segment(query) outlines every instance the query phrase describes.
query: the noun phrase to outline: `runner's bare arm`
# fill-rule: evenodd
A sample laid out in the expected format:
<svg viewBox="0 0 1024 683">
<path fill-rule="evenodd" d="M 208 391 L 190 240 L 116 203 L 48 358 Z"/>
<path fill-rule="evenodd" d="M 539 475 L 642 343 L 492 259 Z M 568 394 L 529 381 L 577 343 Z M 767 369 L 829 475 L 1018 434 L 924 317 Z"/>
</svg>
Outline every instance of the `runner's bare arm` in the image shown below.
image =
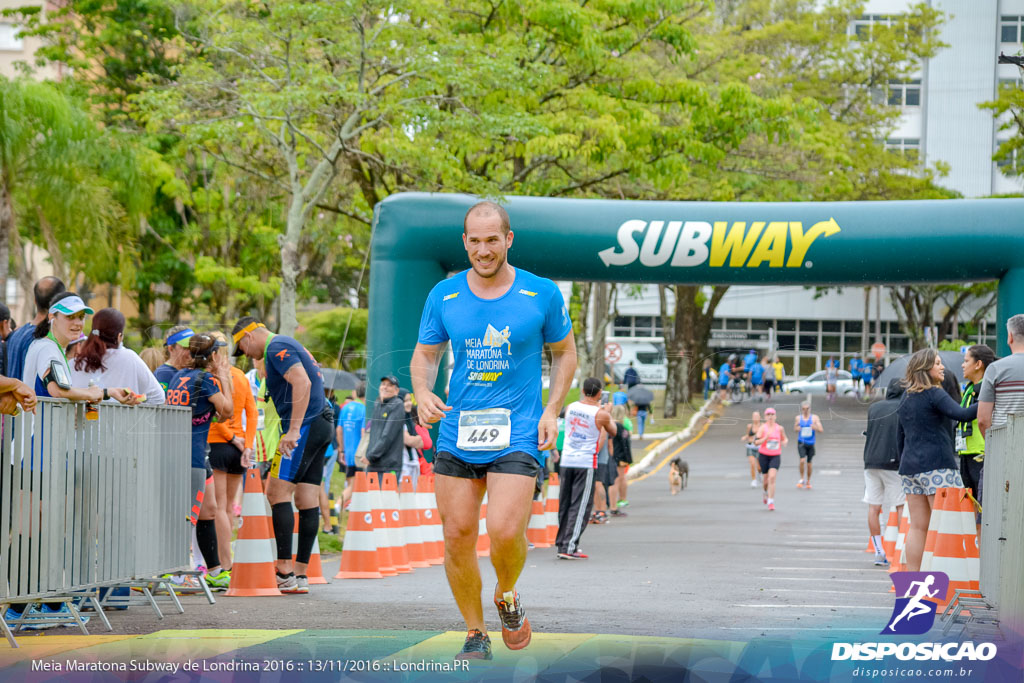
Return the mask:
<svg viewBox="0 0 1024 683">
<path fill-rule="evenodd" d="M 980 434 L 984 439 L 988 430 L 991 426 L 994 403 L 995 402 L 979 401 L 977 418 Z"/>
<path fill-rule="evenodd" d="M 611 418 L 610 412 L 607 404 L 601 406 L 595 417 L 595 421 L 598 427 L 602 428 L 610 436 L 615 436 L 617 433 L 617 425 Z"/>
<path fill-rule="evenodd" d="M 421 423 L 424 427 L 437 422 L 443 418 L 445 413 L 453 409 L 432 391 L 436 380 L 440 362 L 447 342 L 430 345 L 417 343 L 410 364 L 410 373 Z"/>
<path fill-rule="evenodd" d="M 563 406 L 577 368 L 577 357 L 574 336 L 571 330 L 562 340 L 548 344 L 552 355 L 548 401 L 538 425 L 538 446 L 540 450 L 548 450 L 554 447 L 558 436 L 557 417 Z"/>
<path fill-rule="evenodd" d="M 823 426 L 818 416 L 814 415 L 813 419 L 813 423 L 812 425 L 815 431 L 820 432 L 818 433 L 823 433 Z"/>
<path fill-rule="evenodd" d="M 782 436 L 782 445 L 784 445 L 788 444 L 788 438 L 785 431 L 784 426 L 783 428 L 780 424 L 780 429 Z"/>
</svg>

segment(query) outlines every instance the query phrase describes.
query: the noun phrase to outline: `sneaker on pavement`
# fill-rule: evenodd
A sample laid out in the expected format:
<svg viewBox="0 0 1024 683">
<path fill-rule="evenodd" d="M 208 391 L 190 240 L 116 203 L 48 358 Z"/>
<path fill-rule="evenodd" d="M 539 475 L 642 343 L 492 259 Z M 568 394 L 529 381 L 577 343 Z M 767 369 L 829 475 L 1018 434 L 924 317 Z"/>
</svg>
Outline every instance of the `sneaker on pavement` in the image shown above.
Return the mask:
<svg viewBox="0 0 1024 683">
<path fill-rule="evenodd" d="M 617 507 L 628 507 L 629 505 L 629 501 L 627 500 L 619 500 L 617 503 Z"/>
<path fill-rule="evenodd" d="M 276 577 L 278 590 L 283 593 L 298 593 L 298 581 L 293 573 L 289 573 L 288 575 L 283 575 L 277 572 Z"/>
<path fill-rule="evenodd" d="M 804 486 L 804 479 L 800 479 L 796 486 L 798 488 L 803 488 Z"/>
<path fill-rule="evenodd" d="M 621 517 L 627 517 L 628 515 L 626 512 L 618 509 L 614 509 L 610 511 L 610 512 L 612 516 Z"/>
<path fill-rule="evenodd" d="M 510 650 L 520 650 L 529 645 L 532 635 L 532 631 L 521 602 L 520 595 L 516 592 L 511 605 L 503 599 L 494 599 L 502 625 L 502 637 L 505 644 Z"/>
<path fill-rule="evenodd" d="M 752 480 L 750 485 L 752 489 L 757 487 L 757 480 L 755 479 L 753 480 Z"/>
<path fill-rule="evenodd" d="M 875 554 L 874 561 L 874 566 L 888 567 L 890 563 L 887 559 L 884 553 Z"/>
<path fill-rule="evenodd" d="M 805 486 L 805 489 L 809 490 L 812 489 L 812 485 L 808 482 Z"/>
<path fill-rule="evenodd" d="M 205 580 L 209 588 L 216 591 L 225 591 L 229 588 L 231 575 L 231 570 L 222 570 L 215 575 L 207 574 Z"/>
<path fill-rule="evenodd" d="M 767 508 L 769 511 L 773 511 L 775 510 L 775 506 L 774 503 L 769 503 L 767 507 Z"/>
<path fill-rule="evenodd" d="M 577 550 L 577 551 L 571 553 L 565 552 L 560 552 L 556 555 L 559 559 L 572 560 L 579 560 L 588 559 L 588 555 L 585 554 Z"/>
<path fill-rule="evenodd" d="M 763 504 L 767 504 L 768 502 L 767 492 L 765 491 L 763 491 Z"/>
<path fill-rule="evenodd" d="M 455 657 L 456 660 L 491 660 L 493 657 L 491 649 L 491 642 L 489 637 L 478 630 L 470 630 L 468 634 L 461 650 Z"/>
<path fill-rule="evenodd" d="M 296 590 L 293 592 L 304 594 L 309 593 L 309 586 L 308 577 L 305 575 L 296 575 Z"/>
</svg>

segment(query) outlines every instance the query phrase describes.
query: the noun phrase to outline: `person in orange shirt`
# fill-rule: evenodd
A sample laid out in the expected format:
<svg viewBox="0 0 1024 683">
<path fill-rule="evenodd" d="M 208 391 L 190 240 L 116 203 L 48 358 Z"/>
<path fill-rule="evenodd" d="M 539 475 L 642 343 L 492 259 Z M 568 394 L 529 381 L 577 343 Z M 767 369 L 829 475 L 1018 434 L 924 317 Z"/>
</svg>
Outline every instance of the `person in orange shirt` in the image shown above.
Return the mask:
<svg viewBox="0 0 1024 683">
<path fill-rule="evenodd" d="M 253 447 L 258 425 L 256 405 L 248 380 L 243 372 L 236 367 L 230 366 L 234 410 L 230 420 L 212 423 L 208 437 L 210 466 L 213 470 L 214 483 L 219 510 L 216 516 L 218 545 L 222 568 L 228 569 L 232 567 L 231 550 L 231 537 L 237 521 L 234 512 L 234 506 L 240 491 L 246 469 L 252 466 Z M 209 334 L 219 341 L 226 341 L 226 336 L 218 331 Z M 227 346 L 216 349 L 228 359 Z"/>
</svg>

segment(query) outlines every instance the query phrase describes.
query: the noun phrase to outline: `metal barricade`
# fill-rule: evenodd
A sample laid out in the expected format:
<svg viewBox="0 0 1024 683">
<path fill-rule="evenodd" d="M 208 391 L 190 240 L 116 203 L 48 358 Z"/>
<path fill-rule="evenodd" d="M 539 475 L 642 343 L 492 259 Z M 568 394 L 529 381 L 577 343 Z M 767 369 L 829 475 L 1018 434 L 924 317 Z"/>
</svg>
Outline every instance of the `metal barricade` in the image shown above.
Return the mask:
<svg viewBox="0 0 1024 683">
<path fill-rule="evenodd" d="M 986 450 L 983 479 L 983 496 L 982 531 L 980 543 L 980 582 L 981 592 L 989 602 L 998 608 L 1001 626 L 1018 635 L 1024 635 L 1024 414 L 1009 415 L 1007 424 L 990 429 L 986 434 Z"/>
<path fill-rule="evenodd" d="M 57 399 L 40 399 L 35 413 L 0 418 L 0 532 L 0 566 L 6 571 L 0 584 L 0 603 L 27 601 L 187 568 L 190 531 L 186 519 L 190 503 L 190 410 L 176 407 L 100 405 L 98 420 L 86 420 L 85 405 Z"/>
</svg>

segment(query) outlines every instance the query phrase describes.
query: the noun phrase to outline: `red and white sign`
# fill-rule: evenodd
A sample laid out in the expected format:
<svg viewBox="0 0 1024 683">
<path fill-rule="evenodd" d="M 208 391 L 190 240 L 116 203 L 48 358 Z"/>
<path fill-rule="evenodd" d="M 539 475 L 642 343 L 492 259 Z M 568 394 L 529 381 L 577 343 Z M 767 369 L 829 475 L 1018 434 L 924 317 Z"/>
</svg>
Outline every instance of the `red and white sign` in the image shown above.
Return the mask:
<svg viewBox="0 0 1024 683">
<path fill-rule="evenodd" d="M 871 352 L 875 359 L 879 360 L 885 355 L 886 351 L 886 346 L 882 343 L 878 342 L 871 346 Z"/>
<path fill-rule="evenodd" d="M 605 344 L 605 360 L 609 363 L 616 363 L 622 359 L 622 348 L 620 344 L 613 342 Z"/>
</svg>

